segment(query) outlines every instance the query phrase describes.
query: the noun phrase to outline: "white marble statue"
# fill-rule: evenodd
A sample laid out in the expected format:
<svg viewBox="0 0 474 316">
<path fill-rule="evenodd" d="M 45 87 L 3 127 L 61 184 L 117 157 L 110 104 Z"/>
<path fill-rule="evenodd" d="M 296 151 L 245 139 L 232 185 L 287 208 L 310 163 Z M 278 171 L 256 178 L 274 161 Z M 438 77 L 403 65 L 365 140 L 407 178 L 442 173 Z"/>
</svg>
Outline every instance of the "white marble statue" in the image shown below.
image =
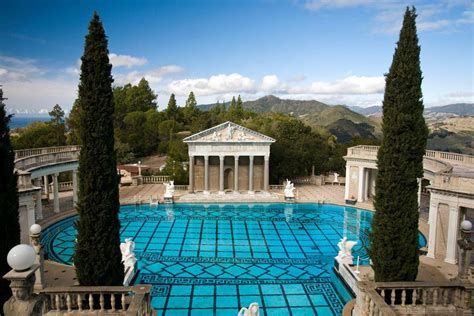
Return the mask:
<svg viewBox="0 0 474 316">
<path fill-rule="evenodd" d="M 120 243 L 120 248 L 122 255 L 122 261 L 126 271 L 127 267 L 134 267 L 135 264 L 137 260 L 136 260 L 134 252 L 135 246 L 135 242 L 131 239 L 133 238 L 126 238 L 124 243 Z"/>
<path fill-rule="evenodd" d="M 212 135 L 212 140 L 215 141 L 219 141 L 220 139 L 221 133 L 217 133 L 217 131 L 214 131 Z"/>
<path fill-rule="evenodd" d="M 169 183 L 165 183 L 165 189 L 164 198 L 172 198 L 174 194 L 175 189 L 174 182 L 172 179 Z"/>
<path fill-rule="evenodd" d="M 357 244 L 357 241 L 349 241 L 348 242 L 347 237 L 343 237 L 337 245 L 338 245 L 339 249 L 340 249 L 337 257 L 336 258 L 346 264 L 353 264 L 352 248 Z"/>
<path fill-rule="evenodd" d="M 285 198 L 294 198 L 294 189 L 295 191 L 294 185 L 291 181 L 287 179 L 286 182 L 285 189 L 284 187 L 284 192 Z"/>
<path fill-rule="evenodd" d="M 227 140 L 231 140 L 233 139 L 234 129 L 235 131 L 235 126 L 233 126 L 229 124 L 227 128 Z"/>
<path fill-rule="evenodd" d="M 238 316 L 258 316 L 260 315 L 259 311 L 259 307 L 258 303 L 254 302 L 256 303 L 251 303 L 248 308 L 244 307 L 239 311 Z"/>
<path fill-rule="evenodd" d="M 340 181 L 338 180 L 339 174 L 335 172 L 334 174 L 334 178 L 333 182 L 337 183 Z"/>
<path fill-rule="evenodd" d="M 244 132 L 242 131 L 240 131 L 238 135 L 238 140 L 241 141 L 246 140 L 246 136 Z"/>
</svg>

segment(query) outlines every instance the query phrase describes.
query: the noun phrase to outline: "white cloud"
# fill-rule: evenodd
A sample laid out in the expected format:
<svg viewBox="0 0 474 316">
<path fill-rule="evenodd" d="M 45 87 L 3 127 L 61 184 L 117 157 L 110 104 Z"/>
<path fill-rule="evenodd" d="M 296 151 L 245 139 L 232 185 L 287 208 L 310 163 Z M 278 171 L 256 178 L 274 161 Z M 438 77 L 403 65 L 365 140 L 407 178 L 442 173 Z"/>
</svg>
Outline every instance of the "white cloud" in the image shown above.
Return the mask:
<svg viewBox="0 0 474 316">
<path fill-rule="evenodd" d="M 115 67 L 123 67 L 130 68 L 136 66 L 140 66 L 144 65 L 149 61 L 145 58 L 135 57 L 128 55 L 119 55 L 114 53 L 110 53 L 109 56 L 110 61 L 114 68 Z"/>
<path fill-rule="evenodd" d="M 188 95 L 191 90 L 197 95 L 205 96 L 232 93 L 253 92 L 255 89 L 255 81 L 247 77 L 245 77 L 237 73 L 233 73 L 231 74 L 220 74 L 212 76 L 209 78 L 185 79 L 172 81 L 168 86 L 169 92 L 181 96 Z"/>
<path fill-rule="evenodd" d="M 263 77 L 261 87 L 262 90 L 271 92 L 279 88 L 280 84 L 280 82 L 277 76 L 275 75 L 267 75 Z"/>
<path fill-rule="evenodd" d="M 135 84 L 139 82 L 144 77 L 149 83 L 154 84 L 161 82 L 165 78 L 171 75 L 185 71 L 181 66 L 173 65 L 167 65 L 165 66 L 147 71 L 134 71 L 127 73 L 118 73 L 114 75 L 115 84 L 122 85 L 130 83 Z"/>
<path fill-rule="evenodd" d="M 436 98 L 425 100 L 424 103 L 429 106 L 438 106 L 457 103 L 474 103 L 474 92 L 468 91 L 455 91 L 457 92 L 453 92 L 445 94 L 444 94 Z"/>
<path fill-rule="evenodd" d="M 314 82 L 308 87 L 293 87 L 288 89 L 288 93 L 293 94 L 323 94 L 332 95 L 336 94 L 341 95 L 376 94 L 383 93 L 385 84 L 385 78 L 382 76 L 371 77 L 365 76 L 350 76 L 343 79 L 332 82 L 326 82 L 318 81 Z"/>
<path fill-rule="evenodd" d="M 43 109 L 38 110 L 38 114 L 48 114 L 49 112 L 49 110 L 47 109 L 41 108 Z"/>
</svg>

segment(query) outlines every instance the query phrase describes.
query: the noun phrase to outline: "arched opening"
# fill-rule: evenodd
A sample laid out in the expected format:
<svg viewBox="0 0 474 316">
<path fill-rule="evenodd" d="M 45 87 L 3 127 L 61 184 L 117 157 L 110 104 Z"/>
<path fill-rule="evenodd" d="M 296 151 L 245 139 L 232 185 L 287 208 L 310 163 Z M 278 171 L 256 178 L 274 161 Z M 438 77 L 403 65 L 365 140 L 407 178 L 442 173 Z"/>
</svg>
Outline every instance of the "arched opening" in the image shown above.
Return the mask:
<svg viewBox="0 0 474 316">
<path fill-rule="evenodd" d="M 233 189 L 233 185 L 234 175 L 233 169 L 229 168 L 228 168 L 224 170 L 224 191 L 227 190 L 231 190 Z"/>
</svg>

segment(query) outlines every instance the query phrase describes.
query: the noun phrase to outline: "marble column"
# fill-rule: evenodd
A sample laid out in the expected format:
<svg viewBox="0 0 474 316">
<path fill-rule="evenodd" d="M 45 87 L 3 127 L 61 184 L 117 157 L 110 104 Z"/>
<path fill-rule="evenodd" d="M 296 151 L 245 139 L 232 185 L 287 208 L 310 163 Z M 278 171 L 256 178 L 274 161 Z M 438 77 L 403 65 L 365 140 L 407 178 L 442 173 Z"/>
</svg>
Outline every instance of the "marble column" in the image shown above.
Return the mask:
<svg viewBox="0 0 474 316">
<path fill-rule="evenodd" d="M 59 213 L 60 209 L 59 202 L 59 194 L 58 183 L 58 179 L 59 173 L 55 173 L 54 175 L 53 173 L 53 190 L 54 206 L 53 208 L 55 213 Z"/>
<path fill-rule="evenodd" d="M 75 207 L 78 201 L 78 172 L 77 170 L 73 170 L 72 177 L 73 195 L 73 206 Z"/>
<path fill-rule="evenodd" d="M 446 263 L 456 264 L 457 237 L 459 230 L 459 207 L 450 205 L 449 210 L 449 219 L 447 236 L 446 251 L 446 256 L 444 260 Z"/>
<path fill-rule="evenodd" d="M 41 181 L 41 177 L 39 178 L 34 179 L 34 185 L 37 187 L 39 187 L 39 189 L 36 194 L 35 203 L 35 215 L 37 220 L 39 220 L 43 219 L 42 210 L 42 196 Z"/>
<path fill-rule="evenodd" d="M 189 156 L 189 185 L 188 190 L 189 188 L 189 193 L 193 193 L 194 191 L 194 156 Z"/>
<path fill-rule="evenodd" d="M 209 160 L 209 156 L 204 156 L 204 194 L 209 194 Z"/>
<path fill-rule="evenodd" d="M 436 233 L 437 229 L 438 213 L 438 204 L 440 204 L 436 201 L 431 201 L 429 209 L 429 221 L 428 219 L 429 227 L 428 249 L 427 257 L 434 258 L 435 258 L 436 246 Z"/>
<path fill-rule="evenodd" d="M 268 191 L 269 189 L 269 161 L 270 157 L 267 155 L 265 156 L 264 157 L 264 191 Z"/>
<path fill-rule="evenodd" d="M 361 166 L 359 166 L 359 170 L 358 187 L 358 196 L 357 200 L 358 202 L 362 202 L 364 197 L 364 193 L 365 187 L 364 189 L 365 181 L 365 168 Z"/>
<path fill-rule="evenodd" d="M 219 170 L 219 194 L 225 194 L 224 189 L 224 162 L 225 156 L 219 156 L 220 161 Z"/>
<path fill-rule="evenodd" d="M 422 185 L 422 178 L 418 178 L 417 181 L 418 179 L 418 206 L 420 210 L 421 207 L 421 201 Z"/>
<path fill-rule="evenodd" d="M 249 156 L 249 187 L 248 192 L 249 194 L 253 194 L 254 192 L 253 184 L 254 164 L 254 156 Z"/>
<path fill-rule="evenodd" d="M 365 200 L 363 201 L 368 200 L 369 196 L 368 197 L 369 189 L 369 184 L 370 172 L 370 168 L 364 168 L 364 186 L 363 199 Z"/>
<path fill-rule="evenodd" d="M 350 186 L 350 171 L 351 167 L 350 165 L 346 165 L 345 182 L 345 190 L 344 199 L 346 200 L 350 198 L 349 192 Z"/>
<path fill-rule="evenodd" d="M 239 156 L 237 155 L 235 156 L 234 157 L 234 193 L 238 193 L 239 191 L 238 187 L 239 177 Z"/>
<path fill-rule="evenodd" d="M 43 180 L 44 180 L 44 185 L 46 198 L 49 203 L 49 192 L 50 194 L 49 185 L 49 177 L 50 176 L 46 175 Z"/>
</svg>

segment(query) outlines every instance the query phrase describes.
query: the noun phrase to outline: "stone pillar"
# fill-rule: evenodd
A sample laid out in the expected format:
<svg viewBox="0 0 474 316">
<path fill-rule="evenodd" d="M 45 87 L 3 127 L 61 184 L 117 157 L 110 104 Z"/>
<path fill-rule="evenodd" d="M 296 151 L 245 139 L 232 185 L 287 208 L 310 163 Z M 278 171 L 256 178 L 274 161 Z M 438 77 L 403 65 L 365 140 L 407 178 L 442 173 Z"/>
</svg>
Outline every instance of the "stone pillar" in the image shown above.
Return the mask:
<svg viewBox="0 0 474 316">
<path fill-rule="evenodd" d="M 365 168 L 361 166 L 359 166 L 359 170 L 358 187 L 358 196 L 357 200 L 358 202 L 362 202 L 363 201 L 365 188 L 364 189 L 365 181 Z"/>
<path fill-rule="evenodd" d="M 37 220 L 39 220 L 43 219 L 42 210 L 42 195 L 41 182 L 41 178 L 38 178 L 34 179 L 34 185 L 37 187 L 39 187 L 39 189 L 36 194 L 35 203 L 35 215 Z"/>
<path fill-rule="evenodd" d="M 209 156 L 204 156 L 204 194 L 209 194 L 209 173 Z"/>
<path fill-rule="evenodd" d="M 269 161 L 270 157 L 267 155 L 265 156 L 264 157 L 264 191 L 268 191 L 269 189 Z"/>
<path fill-rule="evenodd" d="M 236 155 L 234 157 L 234 193 L 238 193 L 239 191 L 238 187 L 239 177 L 239 157 L 240 156 Z"/>
<path fill-rule="evenodd" d="M 189 156 L 189 193 L 193 193 L 194 191 L 194 156 Z"/>
<path fill-rule="evenodd" d="M 219 156 L 220 161 L 219 170 L 219 194 L 225 194 L 224 189 L 224 162 L 225 156 Z"/>
<path fill-rule="evenodd" d="M 40 265 L 35 264 L 25 271 L 18 271 L 12 270 L 2 277 L 10 282 L 10 287 L 13 294 L 3 307 L 4 316 L 31 315 L 42 315 L 42 305 L 43 307 L 42 297 L 32 293 L 35 282 L 35 273 L 39 266 Z"/>
<path fill-rule="evenodd" d="M 54 175 L 53 173 L 53 187 L 54 203 L 54 207 L 53 208 L 55 213 L 59 213 L 60 209 L 59 202 L 59 194 L 58 183 L 58 179 L 59 173 L 55 173 Z"/>
<path fill-rule="evenodd" d="M 422 178 L 418 178 L 417 181 L 418 179 L 418 207 L 420 210 L 421 206 L 421 201 L 422 185 Z"/>
<path fill-rule="evenodd" d="M 253 179 L 254 169 L 253 171 L 254 165 L 253 166 L 254 160 L 254 156 L 249 156 L 249 188 L 248 193 L 250 194 L 254 194 L 253 185 Z"/>
<path fill-rule="evenodd" d="M 369 197 L 368 195 L 369 187 L 370 169 L 371 168 L 364 168 L 364 189 L 363 196 L 364 202 L 366 199 L 367 201 Z"/>
<path fill-rule="evenodd" d="M 46 198 L 49 203 L 49 192 L 50 194 L 49 187 L 49 178 L 47 174 L 45 177 L 44 175 L 44 185 Z"/>
<path fill-rule="evenodd" d="M 77 170 L 73 170 L 72 177 L 73 195 L 73 206 L 75 207 L 78 201 L 78 172 Z"/>
<path fill-rule="evenodd" d="M 35 249 L 36 254 L 36 258 L 35 263 L 39 265 L 39 269 L 37 271 L 36 269 L 35 278 L 36 278 L 34 286 L 34 292 L 38 292 L 44 289 L 45 288 L 44 269 L 44 253 L 43 248 L 40 241 L 41 233 L 37 234 L 33 234 L 30 229 L 30 242 L 31 246 Z"/>
<path fill-rule="evenodd" d="M 446 256 L 444 260 L 446 263 L 456 264 L 457 237 L 459 229 L 459 208 L 456 206 L 450 206 L 449 211 L 449 219 L 447 236 L 446 251 Z"/>
<path fill-rule="evenodd" d="M 350 187 L 350 170 L 351 166 L 350 165 L 346 165 L 345 182 L 345 190 L 344 199 L 347 200 L 350 198 L 350 191 L 349 193 Z"/>
<path fill-rule="evenodd" d="M 429 227 L 428 249 L 427 257 L 434 258 L 435 258 L 436 246 L 436 232 L 437 228 L 438 210 L 438 201 L 431 201 L 429 211 L 429 221 L 428 219 Z"/>
</svg>

